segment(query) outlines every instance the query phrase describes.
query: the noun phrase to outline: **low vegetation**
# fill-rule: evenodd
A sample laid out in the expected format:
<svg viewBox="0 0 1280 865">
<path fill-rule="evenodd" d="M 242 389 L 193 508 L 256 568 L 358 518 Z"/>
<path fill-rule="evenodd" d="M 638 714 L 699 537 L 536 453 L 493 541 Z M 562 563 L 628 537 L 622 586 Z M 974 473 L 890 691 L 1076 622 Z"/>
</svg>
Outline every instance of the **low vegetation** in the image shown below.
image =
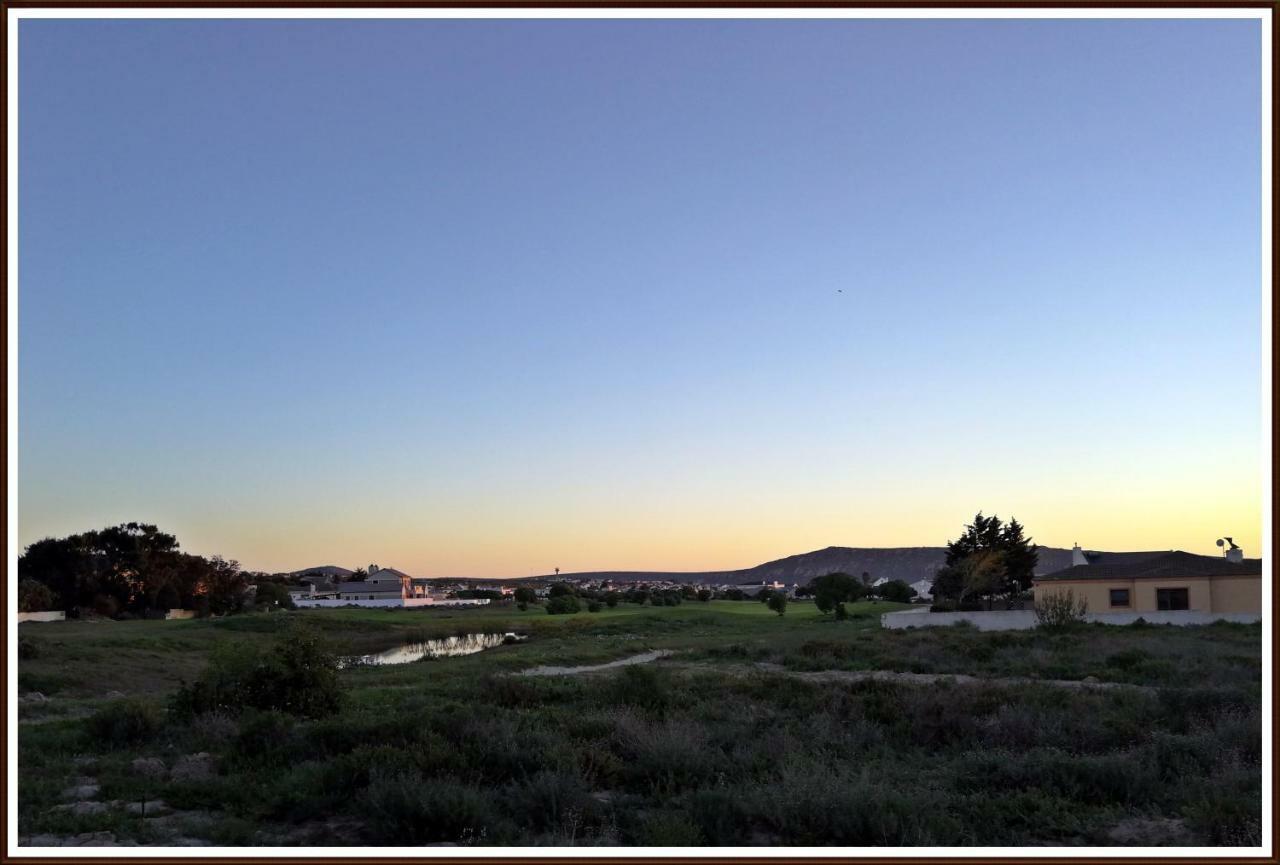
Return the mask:
<svg viewBox="0 0 1280 865">
<path fill-rule="evenodd" d="M 542 608 L 435 611 L 332 610 L 249 615 L 213 620 L 22 625 L 36 656 L 19 662 L 24 692 L 48 686 L 47 703 L 23 702 L 19 738 L 19 830 L 24 835 L 109 831 L 120 840 L 163 841 L 162 821 L 112 809 L 85 816 L 58 809 L 64 790 L 91 771 L 103 802 L 155 799 L 178 811 L 185 833 L 221 844 L 803 845 L 1256 844 L 1261 834 L 1260 628 L 1225 624 L 1193 628 L 1080 626 L 1063 630 L 985 633 L 966 627 L 897 631 L 879 630 L 878 615 L 900 606 L 866 601 L 844 603 L 845 619 L 822 614 L 808 601 L 793 602 L 780 617 L 760 603 L 710 601 L 669 607 L 630 605 L 549 616 Z M 475 655 L 395 666 L 337 668 L 336 655 L 460 633 L 511 631 L 529 636 Z M 598 664 L 649 649 L 673 650 L 665 660 L 588 675 L 532 678 L 511 674 L 539 664 Z M 979 685 L 815 679 L 810 674 L 861 670 L 962 673 L 991 679 Z M 1009 681 L 1011 677 L 1136 685 L 1105 690 Z M 144 662 L 153 673 L 125 682 L 112 668 Z"/>
<path fill-rule="evenodd" d="M 1039 627 L 1050 629 L 1063 629 L 1082 624 L 1088 612 L 1088 606 L 1086 598 L 1076 598 L 1071 588 L 1064 591 L 1048 592 L 1034 602 L 1034 614 Z"/>
</svg>

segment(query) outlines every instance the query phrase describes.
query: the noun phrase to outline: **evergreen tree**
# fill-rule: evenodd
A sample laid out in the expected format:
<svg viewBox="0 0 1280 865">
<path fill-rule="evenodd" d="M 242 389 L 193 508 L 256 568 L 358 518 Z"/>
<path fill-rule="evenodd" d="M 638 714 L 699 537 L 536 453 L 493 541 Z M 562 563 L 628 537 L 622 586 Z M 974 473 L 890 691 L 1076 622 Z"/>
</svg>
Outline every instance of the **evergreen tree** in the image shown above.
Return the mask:
<svg viewBox="0 0 1280 865">
<path fill-rule="evenodd" d="M 987 518 L 980 511 L 958 539 L 947 543 L 946 567 L 940 571 L 934 584 L 934 595 L 961 599 L 965 596 L 990 599 L 995 596 L 1013 596 L 1030 588 L 1038 557 L 1033 541 L 1025 536 L 1025 529 L 1015 518 L 1005 525 L 996 514 Z"/>
</svg>

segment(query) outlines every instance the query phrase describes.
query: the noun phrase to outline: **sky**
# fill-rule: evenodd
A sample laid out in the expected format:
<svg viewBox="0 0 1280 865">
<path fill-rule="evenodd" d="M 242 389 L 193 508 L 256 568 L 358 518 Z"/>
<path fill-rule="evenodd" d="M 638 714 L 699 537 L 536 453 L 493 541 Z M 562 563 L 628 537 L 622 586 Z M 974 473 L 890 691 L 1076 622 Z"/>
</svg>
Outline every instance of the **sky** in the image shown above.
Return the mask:
<svg viewBox="0 0 1280 865">
<path fill-rule="evenodd" d="M 1108 550 L 1175 549 L 1216 554 L 1215 538 L 1231 534 L 1251 557 L 1262 553 L 1260 22 L 1239 20 L 972 21 L 22 21 L 19 26 L 19 544 L 137 519 L 175 533 L 185 549 L 268 571 L 376 563 L 424 576 L 512 576 L 597 569 L 726 570 L 827 546 L 941 546 L 979 511 L 1019 519 L 1038 543 Z"/>
</svg>

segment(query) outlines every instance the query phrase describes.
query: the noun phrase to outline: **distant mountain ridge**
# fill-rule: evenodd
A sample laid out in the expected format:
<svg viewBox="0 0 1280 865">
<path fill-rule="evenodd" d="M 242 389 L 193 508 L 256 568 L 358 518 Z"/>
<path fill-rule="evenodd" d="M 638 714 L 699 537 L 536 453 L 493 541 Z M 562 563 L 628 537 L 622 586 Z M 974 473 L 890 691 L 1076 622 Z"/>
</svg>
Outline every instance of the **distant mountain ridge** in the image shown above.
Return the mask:
<svg viewBox="0 0 1280 865">
<path fill-rule="evenodd" d="M 604 571 L 561 573 L 559 578 L 601 580 L 699 582 L 747 585 L 773 581 L 804 584 L 816 577 L 835 572 L 845 572 L 856 576 L 866 572 L 876 579 L 884 578 L 912 583 L 922 579 L 932 579 L 937 570 L 945 566 L 946 547 L 860 548 L 832 546 L 767 562 L 750 568 L 724 571 L 692 572 Z M 1051 573 L 1071 566 L 1071 549 L 1036 546 L 1039 558 L 1036 574 Z M 542 575 L 536 579 L 555 579 L 554 575 Z"/>
<path fill-rule="evenodd" d="M 945 565 L 946 547 L 857 548 L 832 546 L 823 549 L 786 557 L 744 569 L 697 572 L 628 571 L 592 571 L 509 578 L 438 578 L 500 583 L 531 579 L 544 580 L 565 579 L 620 582 L 649 581 L 746 585 L 777 581 L 788 584 L 797 583 L 804 584 L 816 577 L 835 572 L 845 572 L 857 576 L 866 571 L 875 579 L 884 578 L 912 583 L 922 579 L 932 579 L 937 570 Z M 1072 550 L 1038 546 L 1039 560 L 1036 574 L 1051 573 L 1071 566 Z M 352 572 L 332 565 L 295 571 L 290 576 L 319 572 L 331 576 L 350 576 Z"/>
</svg>

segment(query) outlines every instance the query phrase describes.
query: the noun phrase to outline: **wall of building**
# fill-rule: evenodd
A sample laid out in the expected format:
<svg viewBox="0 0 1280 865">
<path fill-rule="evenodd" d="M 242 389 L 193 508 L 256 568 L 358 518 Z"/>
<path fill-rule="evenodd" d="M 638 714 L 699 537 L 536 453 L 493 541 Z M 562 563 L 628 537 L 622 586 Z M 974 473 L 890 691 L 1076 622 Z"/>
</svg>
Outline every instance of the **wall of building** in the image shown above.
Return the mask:
<svg viewBox="0 0 1280 865">
<path fill-rule="evenodd" d="M 1262 606 L 1261 577 L 1221 577 L 1210 580 L 1212 608 L 1214 612 L 1235 613 L 1261 612 Z"/>
<path fill-rule="evenodd" d="M 183 609 L 170 609 L 166 611 L 165 620 L 192 619 L 196 617 L 196 611 Z"/>
<path fill-rule="evenodd" d="M 936 614 L 924 609 L 916 611 L 907 611 L 881 614 L 881 626 L 888 629 L 952 626 L 960 622 L 967 622 L 982 631 L 1027 630 L 1037 627 L 1034 611 L 951 612 Z M 1191 611 L 1135 611 L 1124 613 L 1091 613 L 1086 615 L 1086 621 L 1114 625 L 1128 625 L 1140 618 L 1151 624 L 1188 625 L 1206 625 L 1218 621 L 1246 623 L 1258 622 L 1261 618 L 1260 613 L 1210 613 Z"/>
<path fill-rule="evenodd" d="M 1262 611 L 1261 577 L 1200 577 L 1195 578 L 1150 578 L 1106 580 L 1054 580 L 1036 584 L 1034 592 L 1037 601 L 1053 593 L 1064 593 L 1069 589 L 1076 598 L 1086 598 L 1090 612 L 1124 612 L 1122 608 L 1115 608 L 1110 606 L 1110 590 L 1124 588 L 1130 589 L 1130 612 L 1158 612 L 1157 590 L 1167 588 L 1187 588 L 1189 611 L 1207 613 L 1254 613 Z"/>
<path fill-rule="evenodd" d="M 429 598 L 386 598 L 382 599 L 303 599 L 294 602 L 298 608 L 336 608 L 352 606 L 376 608 L 415 608 L 419 607 L 472 606 L 488 604 L 489 599 L 462 599 L 440 600 Z"/>
<path fill-rule="evenodd" d="M 61 621 L 65 620 L 65 611 L 38 611 L 36 612 L 20 612 L 17 614 L 19 623 L 26 622 L 42 622 Z"/>
<path fill-rule="evenodd" d="M 1034 599 L 1039 601 L 1052 594 L 1064 594 L 1069 590 L 1075 599 L 1085 599 L 1089 612 L 1123 612 L 1138 609 L 1133 580 L 1120 579 L 1112 581 L 1093 580 L 1089 581 L 1048 581 L 1034 585 Z M 1111 589 L 1127 589 L 1130 593 L 1130 605 L 1126 607 L 1113 608 L 1110 603 L 1110 593 Z"/>
</svg>

